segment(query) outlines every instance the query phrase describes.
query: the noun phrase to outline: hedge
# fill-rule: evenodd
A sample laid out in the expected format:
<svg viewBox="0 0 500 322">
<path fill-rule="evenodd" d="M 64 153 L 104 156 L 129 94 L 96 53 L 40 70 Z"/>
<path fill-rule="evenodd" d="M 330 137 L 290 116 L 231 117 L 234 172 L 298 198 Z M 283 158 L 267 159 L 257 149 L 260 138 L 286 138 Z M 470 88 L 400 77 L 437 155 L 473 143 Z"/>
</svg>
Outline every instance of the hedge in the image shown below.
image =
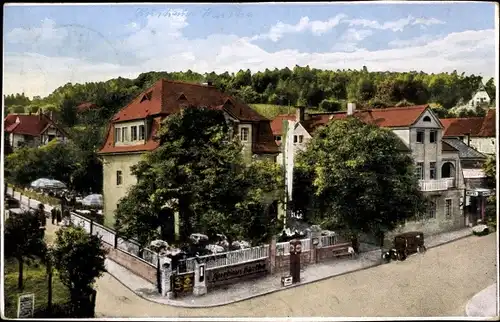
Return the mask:
<svg viewBox="0 0 500 322">
<path fill-rule="evenodd" d="M 12 188 L 16 191 L 21 193 L 23 195 L 47 205 L 52 206 L 60 205 L 61 203 L 59 199 L 54 197 L 46 196 L 40 193 L 33 191 L 26 190 L 26 189 L 21 187 L 9 184 L 7 185 Z"/>
</svg>

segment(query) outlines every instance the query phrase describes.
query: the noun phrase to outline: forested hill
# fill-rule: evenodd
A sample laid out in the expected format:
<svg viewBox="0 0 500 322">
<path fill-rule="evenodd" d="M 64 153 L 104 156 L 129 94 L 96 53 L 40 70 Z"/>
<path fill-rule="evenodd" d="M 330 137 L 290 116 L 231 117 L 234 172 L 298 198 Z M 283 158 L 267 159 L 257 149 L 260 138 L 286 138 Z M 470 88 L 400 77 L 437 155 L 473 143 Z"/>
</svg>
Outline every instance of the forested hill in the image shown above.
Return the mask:
<svg viewBox="0 0 500 322">
<path fill-rule="evenodd" d="M 185 72 L 150 72 L 141 74 L 135 79 L 116 78 L 103 82 L 80 84 L 67 84 L 58 88 L 47 97 L 30 99 L 21 94 L 5 96 L 6 112 L 35 112 L 39 109 L 60 111 L 67 114 L 64 110 L 72 109 L 81 102 L 92 102 L 101 107 L 99 114 L 105 119 L 112 115 L 129 101 L 160 78 L 193 82 L 212 81 L 216 87 L 230 94 L 238 96 L 246 102 L 253 104 L 267 104 L 289 106 L 307 106 L 324 110 L 334 110 L 345 109 L 346 101 L 353 101 L 363 106 L 379 107 L 431 103 L 435 103 L 436 111 L 443 117 L 452 107 L 466 103 L 476 91 L 483 80 L 481 76 L 460 74 L 455 71 L 451 73 L 429 74 L 421 72 L 369 72 L 364 66 L 362 70 L 323 70 L 297 66 L 292 69 L 286 68 L 254 73 L 241 70 L 235 74 L 223 73 L 198 74 L 189 70 Z M 493 100 L 495 96 L 495 86 L 493 78 L 485 80 L 485 89 Z"/>
</svg>

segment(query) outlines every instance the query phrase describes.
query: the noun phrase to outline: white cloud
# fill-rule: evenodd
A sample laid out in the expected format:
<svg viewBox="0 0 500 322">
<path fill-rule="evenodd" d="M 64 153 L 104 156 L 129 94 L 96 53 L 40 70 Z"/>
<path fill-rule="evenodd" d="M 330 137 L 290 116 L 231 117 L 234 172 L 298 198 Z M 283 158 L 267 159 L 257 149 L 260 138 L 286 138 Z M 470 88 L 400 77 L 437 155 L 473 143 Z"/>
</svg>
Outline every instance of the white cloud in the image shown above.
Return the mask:
<svg viewBox="0 0 500 322">
<path fill-rule="evenodd" d="M 50 19 L 45 19 L 41 21 L 41 26 L 38 28 L 15 28 L 6 34 L 6 40 L 11 43 L 20 44 L 28 44 L 49 42 L 56 45 L 61 44 L 63 40 L 67 37 L 67 30 L 57 28 L 55 22 Z"/>
<path fill-rule="evenodd" d="M 401 48 L 408 47 L 417 46 L 421 46 L 439 38 L 439 36 L 438 36 L 426 34 L 420 36 L 409 39 L 399 39 L 393 40 L 388 43 L 389 47 Z"/>
<path fill-rule="evenodd" d="M 251 38 L 252 40 L 265 39 L 269 39 L 275 42 L 282 38 L 286 34 L 300 33 L 307 30 L 311 31 L 314 35 L 318 36 L 323 34 L 329 31 L 341 23 L 341 21 L 347 17 L 345 14 L 340 14 L 326 21 L 320 21 L 318 20 L 310 21 L 309 17 L 302 17 L 297 24 L 294 25 L 286 24 L 280 21 L 275 25 L 270 28 L 269 32 L 264 34 L 255 36 Z"/>
<path fill-rule="evenodd" d="M 412 23 L 412 25 L 425 25 L 427 26 L 439 24 L 445 24 L 445 22 L 435 18 L 416 18 Z"/>
<path fill-rule="evenodd" d="M 139 63 L 124 62 L 117 58 L 113 61 L 114 53 L 105 54 L 106 48 L 93 48 L 96 52 L 103 51 L 102 57 L 106 56 L 108 63 L 96 61 L 90 62 L 79 56 L 46 56 L 30 53 L 4 53 L 4 93 L 14 93 L 23 91 L 28 95 L 47 95 L 56 88 L 68 82 L 102 81 L 116 77 L 136 77 L 140 73 L 154 70 L 171 71 L 184 71 L 188 69 L 201 73 L 214 71 L 220 73 L 225 71 L 234 72 L 247 68 L 255 72 L 259 70 L 308 65 L 312 67 L 324 69 L 358 69 L 365 65 L 372 71 L 397 71 L 420 70 L 430 73 L 456 70 L 490 77 L 494 75 L 495 58 L 495 33 L 494 29 L 453 33 L 443 37 L 426 41 L 407 43 L 404 48 L 396 48 L 370 51 L 357 48 L 355 43 L 371 35 L 372 30 L 366 29 L 356 30 L 352 28 L 345 33 L 335 50 L 327 52 L 306 53 L 291 49 L 269 52 L 252 42 L 251 38 L 242 38 L 235 35 L 211 35 L 205 38 L 187 39 L 182 32 L 187 25 L 186 17 L 148 17 L 147 25 L 132 33 L 123 41 L 109 45 L 107 51 L 119 50 L 125 54 L 139 57 Z M 48 33 L 55 44 L 60 41 L 61 36 Z M 33 37 L 22 30 L 16 30 L 17 34 L 24 34 L 24 40 Z M 65 39 L 63 44 L 71 44 L 70 39 Z M 317 24 L 316 31 L 325 30 Z"/>
<path fill-rule="evenodd" d="M 378 29 L 382 30 L 403 31 L 403 29 L 411 23 L 414 18 L 411 15 L 406 18 L 402 18 L 397 20 L 384 22 L 382 24 L 375 20 L 357 19 L 347 20 L 349 26 L 361 26 L 367 28 Z"/>
</svg>

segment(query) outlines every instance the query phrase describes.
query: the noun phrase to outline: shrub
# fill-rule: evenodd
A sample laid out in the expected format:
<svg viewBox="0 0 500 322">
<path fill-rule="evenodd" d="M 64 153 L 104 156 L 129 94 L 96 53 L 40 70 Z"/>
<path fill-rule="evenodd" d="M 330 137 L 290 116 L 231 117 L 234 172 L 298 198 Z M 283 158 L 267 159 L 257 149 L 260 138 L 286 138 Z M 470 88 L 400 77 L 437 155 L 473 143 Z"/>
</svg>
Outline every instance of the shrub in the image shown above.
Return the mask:
<svg viewBox="0 0 500 322">
<path fill-rule="evenodd" d="M 340 111 L 342 108 L 342 104 L 336 100 L 326 99 L 322 101 L 321 101 L 319 105 L 319 108 L 324 111 L 334 112 L 336 111 Z"/>
</svg>

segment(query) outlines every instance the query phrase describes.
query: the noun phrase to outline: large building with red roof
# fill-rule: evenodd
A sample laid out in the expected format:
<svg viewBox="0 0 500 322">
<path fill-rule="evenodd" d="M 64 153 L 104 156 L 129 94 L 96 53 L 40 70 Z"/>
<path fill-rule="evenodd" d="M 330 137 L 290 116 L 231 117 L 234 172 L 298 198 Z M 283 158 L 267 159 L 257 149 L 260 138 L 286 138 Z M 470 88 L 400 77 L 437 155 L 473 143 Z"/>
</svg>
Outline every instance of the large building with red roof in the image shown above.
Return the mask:
<svg viewBox="0 0 500 322">
<path fill-rule="evenodd" d="M 8 138 L 10 144 L 14 150 L 24 146 L 31 147 L 37 147 L 45 145 L 53 139 L 58 139 L 64 141 L 67 139 L 67 134 L 64 129 L 57 125 L 50 116 L 46 115 L 41 110 L 36 114 L 8 114 L 4 119 L 4 130 L 5 134 Z"/>
<path fill-rule="evenodd" d="M 280 115 L 273 120 L 271 127 L 275 138 L 282 150 L 286 147 L 280 145 L 282 137 L 286 135 L 293 140 L 293 153 L 298 150 L 304 150 L 308 141 L 313 137 L 314 133 L 319 127 L 324 126 L 331 122 L 351 116 L 356 117 L 367 123 L 389 128 L 401 139 L 402 149 L 410 153 L 415 161 L 417 174 L 420 179 L 420 186 L 422 190 L 433 202 L 424 221 L 407 223 L 400 231 L 421 230 L 428 234 L 461 228 L 478 218 L 465 217 L 462 211 L 465 183 L 460 155 L 471 151 L 461 151 L 464 147 L 443 141 L 443 134 L 445 127 L 437 116 L 432 111 L 428 105 L 357 110 L 355 104 L 348 104 L 348 111 L 340 112 L 307 114 L 302 108 L 297 109 L 295 115 Z M 283 126 L 283 121 L 293 121 L 292 133 L 284 133 Z M 474 160 L 484 160 L 484 155 L 477 153 Z M 477 124 L 472 124 L 479 132 L 482 127 L 482 121 Z M 283 158 L 278 157 L 278 162 Z"/>
<path fill-rule="evenodd" d="M 441 119 L 441 121 L 444 127 L 444 132 L 443 136 L 449 138 L 458 138 L 464 141 L 468 145 L 482 153 L 489 154 L 496 154 L 496 109 L 489 109 L 487 113 L 484 117 L 449 118 Z"/>
<path fill-rule="evenodd" d="M 154 150 L 159 146 L 159 142 L 155 139 L 155 135 L 163 119 L 169 115 L 180 112 L 183 108 L 196 107 L 204 107 L 222 110 L 234 134 L 238 135 L 243 145 L 243 153 L 248 160 L 252 157 L 269 158 L 275 159 L 279 152 L 271 131 L 270 120 L 259 114 L 243 102 L 233 97 L 226 95 L 209 84 L 195 84 L 161 79 L 150 88 L 139 95 L 117 113 L 112 119 L 109 125 L 105 142 L 99 152 L 104 162 L 104 180 L 103 184 L 104 206 L 104 211 L 107 221 L 113 224 L 112 217 L 120 198 L 124 197 L 128 188 L 136 182 L 136 178 L 131 174 L 130 167 L 138 162 L 143 153 Z"/>
</svg>

